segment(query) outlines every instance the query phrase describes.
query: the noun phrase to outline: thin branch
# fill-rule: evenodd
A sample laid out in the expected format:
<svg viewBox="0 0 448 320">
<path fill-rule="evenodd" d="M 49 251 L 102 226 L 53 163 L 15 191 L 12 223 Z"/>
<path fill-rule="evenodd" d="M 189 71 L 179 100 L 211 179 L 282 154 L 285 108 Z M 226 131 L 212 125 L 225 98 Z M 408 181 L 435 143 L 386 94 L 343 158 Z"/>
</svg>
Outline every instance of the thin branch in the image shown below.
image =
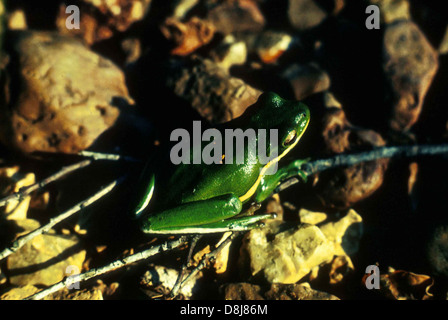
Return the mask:
<svg viewBox="0 0 448 320">
<path fill-rule="evenodd" d="M 26 187 L 21 188 L 19 191 L 1 199 L 0 200 L 0 207 L 4 206 L 11 201 L 15 200 L 20 201 L 33 192 L 44 187 L 45 186 L 76 170 L 86 167 L 91 164 L 93 160 L 89 159 L 86 159 L 82 161 L 62 168 L 61 170 L 41 181 Z"/>
<path fill-rule="evenodd" d="M 95 268 L 79 275 L 67 277 L 67 278 L 38 293 L 26 298 L 26 300 L 39 300 L 50 294 L 55 292 L 67 286 L 67 287 L 75 283 L 85 281 L 97 276 L 113 271 L 136 262 L 144 260 L 159 253 L 177 248 L 185 242 L 185 237 L 181 237 L 176 239 L 135 254 L 113 262 L 108 265 L 99 268 Z"/>
<path fill-rule="evenodd" d="M 314 160 L 303 164 L 301 170 L 304 171 L 307 176 L 326 170 L 338 167 L 356 165 L 362 162 L 373 161 L 385 158 L 407 158 L 419 156 L 432 155 L 448 154 L 448 144 L 443 144 L 439 145 L 424 145 L 402 146 L 381 147 L 370 151 L 355 153 L 339 154 L 329 158 Z M 293 178 L 280 185 L 275 192 L 279 192 L 299 182 L 298 178 Z"/>
<path fill-rule="evenodd" d="M 92 196 L 80 202 L 71 208 L 56 217 L 51 219 L 49 223 L 21 237 L 14 241 L 10 247 L 3 250 L 0 254 L 0 261 L 21 248 L 21 247 L 34 238 L 39 235 L 47 232 L 58 223 L 64 220 L 88 206 L 90 205 L 107 194 L 125 178 L 123 177 L 114 181 L 108 185 Z"/>
<path fill-rule="evenodd" d="M 190 246 L 185 263 L 182 266 L 175 284 L 172 289 L 170 295 L 173 299 L 177 294 L 180 289 L 181 289 L 182 281 L 183 278 L 189 263 L 192 257 L 193 252 L 198 242 L 202 236 L 203 235 L 194 235 L 189 239 Z"/>
<path fill-rule="evenodd" d="M 215 260 L 218 254 L 223 250 L 226 245 L 232 241 L 235 237 L 241 233 L 242 232 L 233 232 L 214 250 L 211 252 L 207 254 L 205 254 L 199 263 L 183 281 L 179 288 L 179 290 L 193 277 L 203 269 L 207 266 L 207 262 Z"/>
<path fill-rule="evenodd" d="M 129 156 L 125 156 L 117 154 L 99 153 L 100 152 L 86 151 L 85 150 L 80 152 L 79 151 L 78 155 L 83 157 L 95 159 L 93 160 L 101 160 L 118 161 L 123 160 L 121 161 L 134 162 L 141 162 L 141 160 Z"/>
</svg>

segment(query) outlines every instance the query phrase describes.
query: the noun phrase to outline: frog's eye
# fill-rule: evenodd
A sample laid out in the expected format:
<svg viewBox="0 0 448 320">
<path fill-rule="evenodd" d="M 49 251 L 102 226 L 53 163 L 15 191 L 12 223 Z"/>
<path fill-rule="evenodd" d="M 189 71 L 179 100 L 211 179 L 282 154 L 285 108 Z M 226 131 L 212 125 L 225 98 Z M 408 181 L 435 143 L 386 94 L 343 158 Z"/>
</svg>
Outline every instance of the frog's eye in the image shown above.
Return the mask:
<svg viewBox="0 0 448 320">
<path fill-rule="evenodd" d="M 285 145 L 283 146 L 288 146 L 294 143 L 297 137 L 297 133 L 296 130 L 292 130 L 287 136 L 283 143 Z"/>
</svg>

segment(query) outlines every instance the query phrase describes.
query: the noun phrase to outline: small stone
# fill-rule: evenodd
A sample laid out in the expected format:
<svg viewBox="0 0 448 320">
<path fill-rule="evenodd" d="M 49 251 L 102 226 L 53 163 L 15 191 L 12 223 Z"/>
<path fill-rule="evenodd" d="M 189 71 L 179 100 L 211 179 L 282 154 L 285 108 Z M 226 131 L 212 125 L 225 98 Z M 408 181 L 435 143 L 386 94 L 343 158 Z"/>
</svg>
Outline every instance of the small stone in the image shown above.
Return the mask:
<svg viewBox="0 0 448 320">
<path fill-rule="evenodd" d="M 432 269 L 435 274 L 444 278 L 448 280 L 448 228 L 447 224 L 442 226 L 438 226 L 432 233 L 427 249 L 427 255 L 430 265 Z"/>
<path fill-rule="evenodd" d="M 401 20 L 411 20 L 409 0 L 370 0 L 369 2 L 374 5 L 378 6 L 380 10 L 380 18 L 382 23 L 389 24 Z"/>
<path fill-rule="evenodd" d="M 200 0 L 175 0 L 173 6 L 174 6 L 173 13 L 173 17 L 174 17 L 178 19 L 183 19 L 187 15 L 189 11 L 197 5 L 199 4 Z"/>
<path fill-rule="evenodd" d="M 231 283 L 223 286 L 222 289 L 224 293 L 224 299 L 227 300 L 339 300 L 338 298 L 330 294 L 312 289 L 308 286 L 304 284 L 278 284 L 280 283 L 271 284 L 270 287 L 257 285 L 248 283 Z"/>
<path fill-rule="evenodd" d="M 69 290 L 65 287 L 64 289 L 54 293 L 44 298 L 44 300 L 104 300 L 103 297 L 101 290 L 100 290 L 96 288 L 91 289 L 73 290 Z"/>
<path fill-rule="evenodd" d="M 224 300 L 262 300 L 264 299 L 260 292 L 261 292 L 261 287 L 258 285 L 247 283 L 231 283 L 223 286 L 222 289 L 224 293 Z"/>
<path fill-rule="evenodd" d="M 260 59 L 264 63 L 268 64 L 276 62 L 280 56 L 282 56 L 284 52 L 288 50 L 293 42 L 293 37 L 289 34 L 284 32 L 269 30 L 259 32 L 247 32 L 237 35 L 238 40 L 242 40 L 246 43 L 249 53 L 255 53 Z"/>
<path fill-rule="evenodd" d="M 214 31 L 214 26 L 210 23 L 193 16 L 193 18 L 184 23 L 174 18 L 167 18 L 161 28 L 163 35 L 174 44 L 174 48 L 171 50 L 171 54 L 175 55 L 184 56 L 189 54 L 201 47 L 209 43 L 213 39 Z"/>
<path fill-rule="evenodd" d="M 312 94 L 322 92 L 328 90 L 330 87 L 330 78 L 328 74 L 318 66 L 313 63 L 302 65 L 296 64 L 292 65 L 287 69 L 283 72 L 282 77 L 289 81 L 294 92 L 296 100 L 302 100 L 308 96 Z"/>
<path fill-rule="evenodd" d="M 210 54 L 212 60 L 220 67 L 225 70 L 229 70 L 233 66 L 238 65 L 242 65 L 246 62 L 247 56 L 247 49 L 246 44 L 242 41 L 237 41 L 233 35 L 227 35 L 223 40 Z"/>
<path fill-rule="evenodd" d="M 0 296 L 0 300 L 22 300 L 33 295 L 39 291 L 40 291 L 38 288 L 32 285 L 23 285 L 25 286 L 14 288 L 13 288 L 4 293 Z"/>
<path fill-rule="evenodd" d="M 288 15 L 289 20 L 291 25 L 297 30 L 301 31 L 313 28 L 319 25 L 326 19 L 328 15 L 327 11 L 320 6 L 315 0 L 289 0 Z"/>
<path fill-rule="evenodd" d="M 215 27 L 216 31 L 225 34 L 229 34 L 244 31 L 259 31 L 265 26 L 265 19 L 258 6 L 257 1 L 251 0 L 224 0 L 212 8 L 207 15 L 207 20 L 211 22 Z"/>
<path fill-rule="evenodd" d="M 75 39 L 48 32 L 26 32 L 16 32 L 13 46 L 10 50 L 12 59 L 17 61 L 16 68 L 12 72 L 11 77 L 15 77 L 22 88 L 16 96 L 12 96 L 9 105 L 1 105 L 0 126 L 0 140 L 8 146 L 27 154 L 34 152 L 51 152 L 76 153 L 87 148 L 97 141 L 98 137 L 114 125 L 120 113 L 117 103 L 123 111 L 132 101 L 128 94 L 123 72 L 110 61 L 91 51 Z"/>
<path fill-rule="evenodd" d="M 24 11 L 19 9 L 20 10 L 14 10 L 16 11 L 10 13 L 8 19 L 8 29 L 11 30 L 23 30 L 27 29 L 27 26 L 26 19 Z"/>
<path fill-rule="evenodd" d="M 438 52 L 442 55 L 443 54 L 447 54 L 448 52 L 448 27 L 447 25 L 444 36 L 439 46 Z"/>
<path fill-rule="evenodd" d="M 245 235 L 243 253 L 248 255 L 251 273 L 254 276 L 261 273 L 268 282 L 273 283 L 294 283 L 300 280 L 309 273 L 312 268 L 326 262 L 330 261 L 333 257 L 333 244 L 327 240 L 325 236 L 318 227 L 310 225 L 302 225 L 284 230 L 286 225 L 279 221 L 274 221 L 267 223 L 264 228 L 252 230 Z"/>
<path fill-rule="evenodd" d="M 178 277 L 178 271 L 173 269 L 167 268 L 163 266 L 153 266 L 147 271 L 146 271 L 141 280 L 141 285 L 145 287 L 148 291 L 148 296 L 154 296 L 160 293 L 166 295 L 171 291 L 175 284 Z M 185 299 L 190 299 L 193 294 L 193 289 L 196 284 L 197 280 L 202 276 L 199 272 L 195 277 L 190 278 L 188 282 L 183 285 L 179 292 Z M 186 273 L 185 277 L 188 275 Z"/>
<path fill-rule="evenodd" d="M 321 212 L 316 212 L 308 210 L 304 208 L 300 209 L 299 214 L 300 222 L 309 224 L 316 225 L 324 221 L 328 218 L 328 214 Z"/>
<path fill-rule="evenodd" d="M 47 234 L 43 234 L 36 237 L 27 243 L 14 254 L 7 257 L 7 267 L 10 283 L 17 286 L 32 285 L 40 285 L 49 286 L 62 280 L 71 273 L 67 273 L 67 267 L 81 269 L 86 255 L 86 250 L 79 250 L 77 246 L 79 242 L 76 237 L 63 236 Z"/>
<path fill-rule="evenodd" d="M 237 117 L 244 113 L 247 107 L 255 103 L 262 92 L 247 84 L 240 79 L 230 76 L 227 71 L 208 59 L 194 58 L 181 68 L 177 65 L 171 70 L 167 72 L 167 84 L 174 92 L 178 96 L 189 102 L 195 110 L 197 110 L 202 117 L 213 123 L 219 123 L 228 121 Z"/>
<path fill-rule="evenodd" d="M 318 291 L 313 289 L 308 286 L 301 284 L 272 284 L 270 290 L 265 293 L 266 300 L 340 300 L 335 296 L 324 292 Z"/>
<path fill-rule="evenodd" d="M 388 81 L 387 81 L 392 97 L 391 101 L 392 115 L 390 122 L 391 128 L 397 131 L 405 131 L 411 128 L 417 121 L 420 115 L 424 99 L 435 74 L 438 68 L 438 58 L 437 53 L 432 47 L 417 25 L 410 21 L 403 21 L 385 26 L 384 36 L 383 69 Z"/>
</svg>

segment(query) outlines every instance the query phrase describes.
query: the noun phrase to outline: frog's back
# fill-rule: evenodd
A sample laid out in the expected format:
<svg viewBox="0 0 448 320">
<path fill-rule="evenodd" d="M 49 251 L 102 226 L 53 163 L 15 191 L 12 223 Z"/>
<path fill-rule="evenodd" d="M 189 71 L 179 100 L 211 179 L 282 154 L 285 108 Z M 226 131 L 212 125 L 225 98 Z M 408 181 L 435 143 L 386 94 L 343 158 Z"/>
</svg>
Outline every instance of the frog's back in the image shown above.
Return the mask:
<svg viewBox="0 0 448 320">
<path fill-rule="evenodd" d="M 252 165 L 242 164 L 243 165 L 231 164 L 212 164 L 208 165 L 200 164 L 196 165 L 191 163 L 187 165 L 183 164 L 178 165 L 174 172 L 169 179 L 159 182 L 163 183 L 164 197 L 163 207 L 184 203 L 209 199 L 218 196 L 231 193 L 239 197 L 245 195 L 250 188 L 256 183 L 261 169 L 261 165 L 257 163 Z"/>
</svg>

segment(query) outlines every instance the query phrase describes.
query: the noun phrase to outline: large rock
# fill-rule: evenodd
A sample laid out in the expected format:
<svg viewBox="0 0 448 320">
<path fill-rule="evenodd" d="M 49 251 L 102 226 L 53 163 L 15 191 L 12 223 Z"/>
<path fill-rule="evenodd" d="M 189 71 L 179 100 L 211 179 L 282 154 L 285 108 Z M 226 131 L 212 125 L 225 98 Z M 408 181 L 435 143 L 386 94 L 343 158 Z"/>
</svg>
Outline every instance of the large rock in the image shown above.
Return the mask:
<svg viewBox="0 0 448 320">
<path fill-rule="evenodd" d="M 11 79 L 10 91 L 12 96 L 7 106 L 0 105 L 0 138 L 3 143 L 27 154 L 36 151 L 74 153 L 87 148 L 103 133 L 114 125 L 120 113 L 117 104 L 126 105 L 131 102 L 122 71 L 110 61 L 93 52 L 74 39 L 53 33 L 43 32 L 20 32 L 15 34 L 12 47 L 10 48 L 11 62 L 9 68 Z"/>
<path fill-rule="evenodd" d="M 27 243 L 14 254 L 10 255 L 7 260 L 7 265 L 9 280 L 12 285 L 22 286 L 29 285 L 42 285 L 49 286 L 64 279 L 66 276 L 73 275 L 74 270 L 80 271 L 86 255 L 86 250 L 79 250 L 77 238 L 70 236 L 65 236 L 50 234 L 44 234 L 36 237 Z"/>
<path fill-rule="evenodd" d="M 410 21 L 400 21 L 386 26 L 384 36 L 383 68 L 388 82 L 389 89 L 391 93 L 392 117 L 390 121 L 391 128 L 398 131 L 405 131 L 411 128 L 415 124 L 419 117 L 425 96 L 436 72 L 438 68 L 438 55 L 416 24 Z"/>
</svg>

